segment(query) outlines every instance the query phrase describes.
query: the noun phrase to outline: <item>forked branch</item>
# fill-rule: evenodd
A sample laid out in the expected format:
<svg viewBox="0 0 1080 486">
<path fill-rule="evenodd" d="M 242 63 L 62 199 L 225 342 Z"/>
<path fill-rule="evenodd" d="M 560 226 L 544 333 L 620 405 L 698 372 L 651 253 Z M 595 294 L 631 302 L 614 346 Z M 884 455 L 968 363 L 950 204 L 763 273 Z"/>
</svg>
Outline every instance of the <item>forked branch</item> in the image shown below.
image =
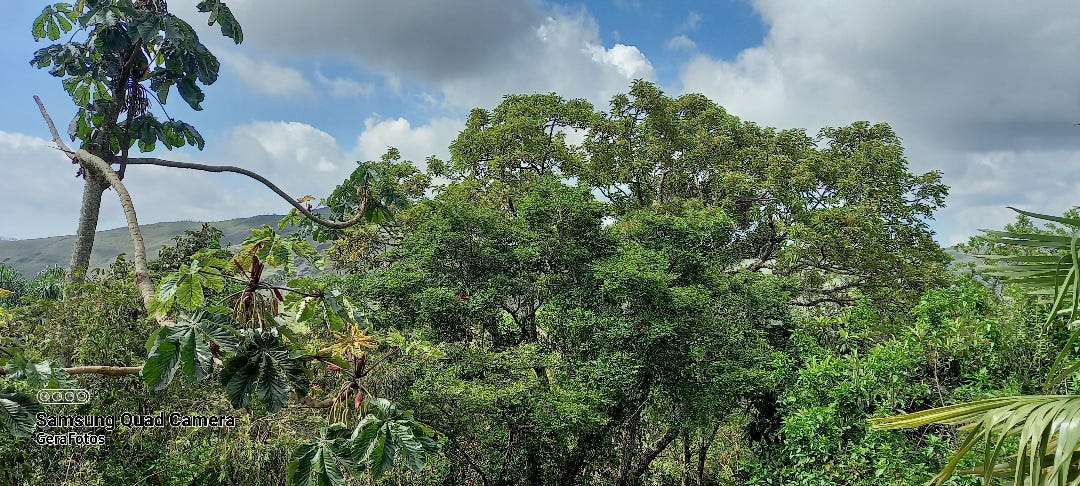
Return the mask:
<svg viewBox="0 0 1080 486">
<path fill-rule="evenodd" d="M 135 251 L 135 281 L 145 306 L 149 309 L 154 295 L 154 289 L 149 277 L 145 247 L 133 204 L 129 193 L 117 174 L 108 163 L 99 157 L 83 149 L 74 151 L 63 142 L 52 120 L 39 97 L 35 95 L 34 99 L 51 132 L 54 141 L 64 153 L 78 160 L 85 170 L 99 172 L 115 190 L 121 203 Z M 161 322 L 163 317 L 159 316 L 157 321 Z"/>
</svg>

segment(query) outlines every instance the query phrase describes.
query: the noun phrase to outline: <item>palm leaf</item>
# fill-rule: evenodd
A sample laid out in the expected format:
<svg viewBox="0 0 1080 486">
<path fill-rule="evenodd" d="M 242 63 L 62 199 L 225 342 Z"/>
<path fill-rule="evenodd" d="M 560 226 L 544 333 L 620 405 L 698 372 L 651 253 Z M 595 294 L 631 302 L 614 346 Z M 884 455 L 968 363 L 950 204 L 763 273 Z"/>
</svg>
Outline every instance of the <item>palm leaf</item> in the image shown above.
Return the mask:
<svg viewBox="0 0 1080 486">
<path fill-rule="evenodd" d="M 990 262 L 979 267 L 988 275 L 998 278 L 1004 282 L 1025 288 L 1041 302 L 1051 305 L 1047 320 L 1048 326 L 1054 323 L 1055 319 L 1064 316 L 1067 323 L 1075 323 L 1080 304 L 1080 254 L 1080 237 L 1075 233 L 1071 236 L 1020 233 L 983 230 L 990 243 L 1026 246 L 1044 250 L 1047 255 L 1001 256 L 978 255 L 985 262 Z M 1080 337 L 1080 326 L 1075 326 L 1067 343 L 1058 354 L 1044 383 L 1044 390 L 1051 390 L 1080 368 L 1080 362 L 1071 357 L 1072 346 Z M 1029 212 L 1012 208 L 1019 213 L 1035 218 L 1061 223 L 1080 229 L 1080 220 Z"/>
<path fill-rule="evenodd" d="M 1080 445 L 1080 396 L 1040 395 L 997 398 L 943 407 L 896 416 L 870 419 L 873 429 L 911 428 L 933 424 L 957 425 L 969 432 L 964 442 L 940 473 L 931 480 L 931 484 L 941 484 L 953 474 L 962 458 L 982 443 L 982 466 L 965 472 L 981 474 L 988 485 L 994 477 L 1012 478 L 1016 485 L 1080 484 L 1076 469 L 1077 450 Z M 1016 455 L 1005 456 L 1004 444 L 1009 437 L 1019 439 Z"/>
<path fill-rule="evenodd" d="M 1080 485 L 1080 395 L 1040 395 L 997 398 L 942 407 L 896 416 L 871 419 L 871 426 L 876 429 L 910 428 L 932 424 L 957 425 L 968 433 L 963 443 L 939 474 L 931 480 L 932 484 L 941 484 L 953 474 L 962 458 L 981 444 L 982 454 L 980 466 L 960 472 L 979 475 L 987 486 L 997 479 L 1011 479 L 1014 485 Z M 1069 339 L 1056 358 L 1044 383 L 1044 390 L 1051 390 L 1080 369 L 1080 362 L 1072 358 L 1071 350 L 1080 337 L 1080 323 L 1076 319 L 1080 303 L 1080 239 L 1075 232 L 1071 236 L 1019 233 L 1003 231 L 982 230 L 988 243 L 1030 248 L 1037 254 L 1015 255 L 978 255 L 984 263 L 980 268 L 985 274 L 1022 288 L 1042 302 L 1050 305 L 1047 321 L 1048 326 L 1064 315 L 1072 328 Z M 1028 212 L 1011 208 L 1027 216 L 1080 228 L 1080 220 Z M 1017 442 L 1016 453 L 1005 455 L 1005 445 L 1011 438 Z"/>
</svg>

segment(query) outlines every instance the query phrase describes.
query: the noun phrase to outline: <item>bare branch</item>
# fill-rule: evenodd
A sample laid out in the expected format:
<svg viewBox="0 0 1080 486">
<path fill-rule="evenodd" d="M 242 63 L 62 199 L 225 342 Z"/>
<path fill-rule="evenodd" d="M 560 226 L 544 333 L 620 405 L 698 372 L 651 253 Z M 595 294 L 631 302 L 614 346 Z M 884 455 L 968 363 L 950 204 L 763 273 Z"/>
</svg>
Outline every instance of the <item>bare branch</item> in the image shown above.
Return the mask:
<svg viewBox="0 0 1080 486">
<path fill-rule="evenodd" d="M 97 374 L 109 376 L 124 376 L 128 375 L 139 374 L 141 370 L 141 366 L 130 367 L 118 366 L 107 366 L 93 365 L 91 366 L 78 366 L 63 368 L 69 375 L 92 374 Z M 6 375 L 6 370 L 0 368 L 0 375 Z"/>
<path fill-rule="evenodd" d="M 93 170 L 99 172 L 115 190 L 122 205 L 135 252 L 135 281 L 141 295 L 144 305 L 149 309 L 154 295 L 153 285 L 150 281 L 145 247 L 133 204 L 130 195 L 111 165 L 99 157 L 83 149 L 73 152 L 63 141 L 55 127 L 40 98 L 35 95 L 34 99 L 43 117 L 48 125 L 54 141 L 64 152 L 79 160 L 85 170 Z M 162 321 L 163 317 L 159 316 L 157 320 Z"/>
<path fill-rule="evenodd" d="M 131 158 L 126 161 L 130 165 L 153 165 L 167 167 L 190 169 L 211 172 L 231 172 L 247 176 L 263 184 L 284 199 L 308 219 L 322 226 L 337 229 L 341 229 L 356 225 L 363 220 L 367 203 L 366 199 L 362 201 L 362 205 L 356 216 L 347 221 L 326 221 L 307 209 L 295 199 L 260 174 L 243 168 L 232 166 L 217 166 L 186 162 L 180 162 L 157 158 Z"/>
</svg>

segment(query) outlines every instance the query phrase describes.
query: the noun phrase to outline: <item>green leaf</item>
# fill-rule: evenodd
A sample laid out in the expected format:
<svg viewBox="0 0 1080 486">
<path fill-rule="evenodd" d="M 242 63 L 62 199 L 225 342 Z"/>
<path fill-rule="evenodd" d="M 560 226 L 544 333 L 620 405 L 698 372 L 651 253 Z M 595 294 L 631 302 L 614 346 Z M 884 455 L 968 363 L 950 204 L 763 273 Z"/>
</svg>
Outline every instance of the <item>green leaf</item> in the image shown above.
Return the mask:
<svg viewBox="0 0 1080 486">
<path fill-rule="evenodd" d="M 345 481 L 335 456 L 330 447 L 320 447 L 312 461 L 312 468 L 316 478 L 316 483 L 320 486 L 346 486 Z"/>
<path fill-rule="evenodd" d="M 0 393 L 0 423 L 11 433 L 16 437 L 29 437 L 34 433 L 36 423 L 35 415 L 43 410 L 40 404 L 31 397 L 10 391 Z"/>
<path fill-rule="evenodd" d="M 250 357 L 246 355 L 239 355 L 226 362 L 221 377 L 222 384 L 226 387 L 226 393 L 234 408 L 242 408 L 247 406 L 250 401 L 250 396 L 255 387 L 255 378 L 259 371 L 259 363 L 253 363 Z"/>
<path fill-rule="evenodd" d="M 45 24 L 45 14 L 49 9 L 51 7 L 46 7 L 42 14 L 35 18 L 32 28 L 32 34 L 35 40 L 36 40 L 46 37 Z"/>
<path fill-rule="evenodd" d="M 182 313 L 178 315 L 175 322 L 160 328 L 152 335 L 153 343 L 149 348 L 147 361 L 142 370 L 142 375 L 147 385 L 157 389 L 163 389 L 170 383 L 177 369 L 181 368 L 189 379 L 197 382 L 206 378 L 212 372 L 213 360 L 210 344 L 216 344 L 223 352 L 230 352 L 236 349 L 237 339 L 231 316 L 200 311 L 190 315 Z"/>
<path fill-rule="evenodd" d="M 315 475 L 315 483 L 319 485 L 332 486 L 346 485 L 343 470 L 355 475 L 355 464 L 351 456 L 351 450 L 346 439 L 347 430 L 343 424 L 337 423 L 321 430 L 320 437 L 310 443 L 300 447 L 294 453 L 290 462 L 287 480 L 289 485 L 303 485 L 310 484 L 311 476 Z"/>
<path fill-rule="evenodd" d="M 376 480 L 394 467 L 395 458 L 403 456 L 406 467 L 418 472 L 426 467 L 429 461 L 429 455 L 437 453 L 438 445 L 430 436 L 431 432 L 429 428 L 414 420 L 410 412 L 401 412 L 385 398 L 368 399 L 372 411 L 360 421 L 355 428 L 350 439 L 354 457 L 367 466 Z"/>
<path fill-rule="evenodd" d="M 87 83 L 82 83 L 74 90 L 73 97 L 74 100 L 77 105 L 83 107 L 89 105 L 90 101 L 90 85 Z"/>
<path fill-rule="evenodd" d="M 73 386 L 75 382 L 66 371 L 55 362 L 47 361 L 38 362 L 27 360 L 21 353 L 17 353 L 5 362 L 4 369 L 8 377 L 17 380 L 24 380 L 33 388 L 59 388 Z"/>
<path fill-rule="evenodd" d="M 55 20 L 51 18 L 46 22 L 47 35 L 49 39 L 54 41 L 59 39 L 61 33 L 60 29 Z"/>
<path fill-rule="evenodd" d="M 201 103 L 205 98 L 205 96 L 201 89 L 196 85 L 194 80 L 190 78 L 184 78 L 176 85 L 181 96 L 189 105 L 193 110 L 200 111 L 202 110 Z"/>
<path fill-rule="evenodd" d="M 300 398 L 306 396 L 309 386 L 307 374 L 298 359 L 292 358 L 278 335 L 269 331 L 249 330 L 248 338 L 241 348 L 239 354 L 228 361 L 223 370 L 221 378 L 231 402 L 235 408 L 245 407 L 250 401 L 250 396 L 253 392 L 271 412 L 275 411 L 285 406 L 288 402 L 290 389 Z"/>
<path fill-rule="evenodd" d="M 155 297 L 155 301 L 160 304 L 153 307 L 167 313 L 175 301 L 177 291 L 182 277 L 181 272 L 182 269 L 171 273 L 160 281 Z"/>
<path fill-rule="evenodd" d="M 160 13 L 145 11 L 140 11 L 138 15 L 132 18 L 128 25 L 129 31 L 134 32 L 134 40 L 138 40 L 142 41 L 146 44 L 154 44 L 157 37 L 160 31 L 164 30 L 164 16 Z M 105 12 L 112 13 L 106 9 Z"/>
<path fill-rule="evenodd" d="M 293 486 L 304 486 L 309 485 L 312 471 L 312 460 L 318 452 L 319 444 L 317 443 L 306 444 L 297 449 L 293 454 L 288 467 L 287 476 L 287 484 Z"/>
<path fill-rule="evenodd" d="M 172 380 L 178 367 L 180 358 L 178 344 L 164 336 L 165 332 L 158 332 L 147 359 L 140 372 L 145 384 L 155 390 L 164 389 Z"/>
<path fill-rule="evenodd" d="M 203 12 L 211 12 L 208 21 L 208 25 L 212 27 L 215 23 L 219 23 L 222 35 L 232 39 L 238 46 L 243 40 L 243 34 L 240 25 L 236 20 L 228 6 L 218 0 L 205 0 L 197 4 L 198 11 Z"/>
<path fill-rule="evenodd" d="M 186 309 L 193 310 L 202 306 L 205 301 L 201 280 L 194 275 L 190 274 L 184 274 L 176 288 L 176 302 Z"/>
</svg>

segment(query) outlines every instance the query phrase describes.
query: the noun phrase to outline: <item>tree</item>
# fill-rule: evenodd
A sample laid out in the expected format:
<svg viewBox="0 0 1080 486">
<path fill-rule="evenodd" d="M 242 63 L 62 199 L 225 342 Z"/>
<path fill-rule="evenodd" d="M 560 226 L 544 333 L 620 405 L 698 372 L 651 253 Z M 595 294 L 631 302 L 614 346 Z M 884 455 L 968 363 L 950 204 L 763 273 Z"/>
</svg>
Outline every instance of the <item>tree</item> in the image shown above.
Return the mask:
<svg viewBox="0 0 1080 486">
<path fill-rule="evenodd" d="M 609 113 L 592 124 L 583 147 L 588 154 L 579 165 L 564 167 L 566 173 L 584 180 L 612 200 L 616 213 L 696 199 L 723 209 L 733 220 L 736 228 L 735 255 L 738 267 L 797 277 L 802 282 L 793 302 L 807 307 L 822 304 L 851 305 L 858 299 L 851 291 L 856 288 L 872 297 L 877 305 L 898 313 L 916 301 L 924 289 L 943 282 L 946 255 L 934 241 L 926 222 L 943 203 L 947 190 L 936 171 L 918 175 L 909 173 L 900 140 L 888 125 L 858 122 L 846 127 L 822 129 L 815 140 L 801 130 L 776 130 L 740 120 L 698 93 L 671 99 L 649 82 L 636 81 L 627 95 L 614 96 Z"/>
<path fill-rule="evenodd" d="M 511 185 L 467 177 L 451 182 L 438 195 L 398 214 L 403 227 L 401 243 L 381 256 L 386 264 L 356 278 L 361 298 L 378 302 L 373 319 L 409 332 L 429 336 L 447 358 L 418 368 L 407 367 L 387 392 L 430 418 L 433 426 L 453 438 L 446 451 L 459 465 L 446 472 L 448 481 L 496 484 L 572 484 L 602 477 L 628 485 L 645 476 L 656 458 L 684 431 L 706 429 L 738 404 L 739 398 L 768 386 L 769 334 L 782 332 L 787 314 L 786 295 L 772 276 L 715 272 L 714 263 L 726 257 L 731 233 L 728 219 L 715 208 L 688 207 L 681 214 L 638 213 L 608 228 L 603 225 L 604 205 L 585 187 L 569 185 L 550 175 L 524 174 Z"/>
<path fill-rule="evenodd" d="M 167 115 L 163 123 L 151 110 L 151 98 L 163 109 L 173 86 L 192 109 L 199 110 L 205 95 L 199 85 L 209 86 L 218 78 L 219 62 L 201 42 L 190 25 L 169 12 L 164 0 L 80 0 L 74 4 L 60 3 L 46 7 L 34 22 L 32 31 L 35 40 L 47 39 L 54 41 L 75 30 L 69 41 L 48 46 L 35 52 L 31 64 L 61 78 L 65 89 L 79 108 L 67 131 L 72 141 L 79 141 L 81 148 L 117 167 L 116 174 L 122 180 L 127 169 L 129 149 L 137 143 L 141 151 L 152 151 L 158 142 L 169 149 L 186 145 L 204 147 L 204 139 L 194 127 Z M 76 241 L 68 274 L 68 282 L 81 281 L 87 269 L 95 235 L 102 194 L 109 185 L 103 175 L 81 169 L 79 173 L 85 180 Z M 242 30 L 228 6 L 218 0 L 204 0 L 197 5 L 198 11 L 209 13 L 209 25 L 219 24 L 222 33 L 238 44 L 243 40 Z M 84 34 L 81 40 L 74 40 L 80 34 Z"/>
</svg>

